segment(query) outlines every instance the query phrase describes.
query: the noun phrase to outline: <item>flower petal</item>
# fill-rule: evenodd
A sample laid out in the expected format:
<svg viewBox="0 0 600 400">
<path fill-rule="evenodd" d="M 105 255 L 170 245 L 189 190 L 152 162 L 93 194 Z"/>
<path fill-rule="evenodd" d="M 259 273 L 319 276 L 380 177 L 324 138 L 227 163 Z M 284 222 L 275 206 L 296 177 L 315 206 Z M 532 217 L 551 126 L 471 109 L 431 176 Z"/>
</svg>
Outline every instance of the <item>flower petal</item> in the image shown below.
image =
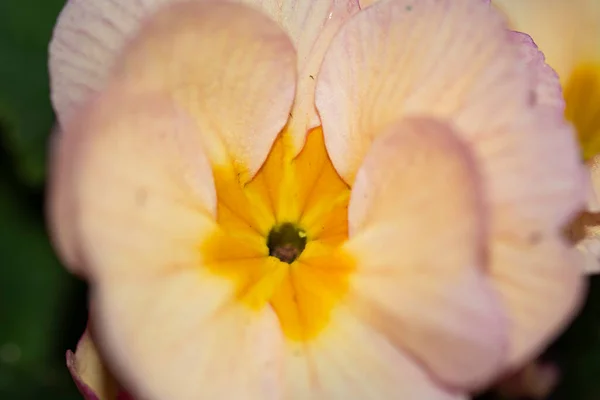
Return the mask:
<svg viewBox="0 0 600 400">
<path fill-rule="evenodd" d="M 295 154 L 299 153 L 305 142 L 306 133 L 311 129 L 321 124 L 314 105 L 314 99 L 315 85 L 324 55 L 332 39 L 344 22 L 359 10 L 358 0 L 242 0 L 248 4 L 259 3 L 261 8 L 283 27 L 295 44 L 298 54 L 298 86 L 289 124 L 289 131 L 292 136 L 292 144 Z"/>
<path fill-rule="evenodd" d="M 113 378 L 104 366 L 87 329 L 78 342 L 75 354 L 69 350 L 66 354 L 67 366 L 79 390 L 86 400 L 109 400 L 116 399 L 118 388 L 116 383 Z"/>
<path fill-rule="evenodd" d="M 494 103 L 494 113 L 505 98 L 512 100 L 504 106 L 508 109 L 525 102 L 526 77 L 517 77 L 512 64 L 517 60 L 500 18 L 481 2 L 466 0 L 451 1 L 417 0 L 396 0 L 376 3 L 364 10 L 345 25 L 332 43 L 324 61 L 317 86 L 316 101 L 322 120 L 328 149 L 334 165 L 345 179 L 351 182 L 374 135 L 381 132 L 383 127 L 404 115 L 424 113 L 458 119 L 461 109 L 475 108 L 483 101 L 486 106 Z M 498 90 L 499 82 L 508 87 L 522 87 L 514 91 Z"/>
<path fill-rule="evenodd" d="M 434 380 L 413 360 L 392 344 L 383 336 L 361 321 L 346 308 L 341 307 L 333 314 L 331 327 L 317 341 L 307 346 L 305 350 L 308 362 L 307 367 L 314 377 L 311 399 L 319 400 L 348 399 L 385 399 L 466 400 L 468 396 L 453 391 Z M 300 400 L 309 397 L 296 397 Z"/>
<path fill-rule="evenodd" d="M 233 302 L 230 282 L 216 278 L 199 267 L 147 279 L 123 279 L 119 281 L 101 281 L 92 290 L 92 303 L 97 321 L 98 345 L 106 350 L 110 364 L 136 398 L 177 399 L 257 399 L 276 400 L 282 398 L 281 367 L 277 364 L 282 361 L 282 335 L 276 315 L 270 308 L 254 311 Z"/>
<path fill-rule="evenodd" d="M 69 119 L 85 100 L 105 86 L 110 73 L 125 45 L 139 30 L 148 17 L 169 4 L 185 2 L 187 0 L 146 0 L 142 1 L 124 0 L 69 0 L 59 17 L 50 48 L 50 70 L 53 104 L 62 124 Z M 295 152 L 299 152 L 304 143 L 306 131 L 321 124 L 314 107 L 314 86 L 324 54 L 332 38 L 346 19 L 359 10 L 358 0 L 238 0 L 264 12 L 280 25 L 289 36 L 298 52 L 297 70 L 299 71 L 297 92 L 290 124 Z M 196 48 L 191 54 L 197 56 L 203 52 Z M 228 16 L 235 20 L 237 16 L 233 14 Z"/>
<path fill-rule="evenodd" d="M 226 2 L 166 0 L 153 0 L 139 3 L 129 0 L 121 2 L 110 0 L 101 1 L 71 0 L 60 16 L 50 48 L 50 69 L 53 104 L 63 126 L 89 98 L 107 85 L 110 77 L 118 70 L 131 78 L 130 85 L 140 91 L 176 91 L 179 100 L 198 115 L 204 125 L 213 124 L 212 130 L 220 129 L 220 143 L 211 145 L 208 153 L 228 151 L 235 162 L 251 176 L 264 160 L 275 137 L 287 120 L 295 92 L 296 62 L 295 51 L 285 32 L 266 16 L 243 5 Z M 134 43 L 126 48 L 125 44 L 135 37 Z M 255 140 L 256 135 L 261 135 L 262 140 Z M 250 128 L 255 135 L 247 135 Z M 165 8 L 166 3 L 175 3 Z"/>
<path fill-rule="evenodd" d="M 577 159 L 578 154 L 571 127 L 556 119 L 554 111 L 547 108 L 531 111 L 531 121 L 525 121 L 519 131 L 528 133 L 521 136 L 520 145 L 512 149 L 513 158 L 510 162 L 498 163 L 497 187 L 491 193 L 503 194 L 497 198 L 490 248 L 490 276 L 511 318 L 511 346 L 508 352 L 510 366 L 517 367 L 528 359 L 537 355 L 560 331 L 578 309 L 582 288 L 582 259 L 568 254 L 564 243 L 556 238 L 562 235 L 565 227 L 583 208 L 585 198 L 584 167 Z M 531 190 L 515 190 L 518 173 L 523 181 L 528 180 L 531 186 Z M 525 316 L 522 310 L 528 310 Z"/>
<path fill-rule="evenodd" d="M 530 35 L 545 55 L 548 62 L 557 72 L 564 84 L 568 78 L 576 64 L 583 59 L 590 61 L 600 59 L 600 3 L 596 0 L 493 0 L 492 3 L 505 13 L 509 20 L 510 26 L 514 30 L 526 33 Z"/>
<path fill-rule="evenodd" d="M 471 145 L 481 167 L 493 213 L 493 229 L 510 229 L 528 235 L 525 225 L 540 225 L 553 230 L 567 223 L 582 206 L 581 192 L 583 179 L 578 150 L 572 128 L 565 123 L 562 112 L 555 108 L 541 106 L 532 100 L 531 92 L 536 88 L 530 68 L 524 68 L 521 52 L 515 45 L 511 32 L 507 32 L 499 15 L 484 2 L 467 0 L 419 0 L 415 1 L 393 0 L 373 4 L 347 23 L 334 40 L 325 58 L 317 87 L 316 101 L 322 120 L 327 149 L 334 165 L 347 182 L 351 182 L 373 138 L 391 123 L 406 115 L 426 115 L 449 119 L 458 128 L 457 133 Z"/>
<path fill-rule="evenodd" d="M 519 51 L 523 62 L 525 63 L 526 67 L 530 69 L 532 75 L 533 85 L 533 94 L 535 97 L 535 103 L 544 106 L 552 107 L 563 114 L 565 108 L 565 103 L 559 78 L 555 71 L 551 67 L 545 63 L 545 59 L 544 55 L 538 48 L 531 38 L 526 34 L 517 32 L 513 32 L 511 36 Z"/>
<path fill-rule="evenodd" d="M 104 0 L 100 1 L 82 0 L 68 0 L 57 21 L 49 48 L 49 68 L 52 102 L 61 125 L 67 122 L 90 96 L 103 88 L 106 84 L 117 55 L 122 51 L 123 46 L 138 30 L 143 18 L 169 0 L 144 0 L 143 2 L 127 0 Z"/>
<path fill-rule="evenodd" d="M 211 169 L 200 142 L 200 133 L 191 119 L 168 100 L 155 96 L 135 97 L 116 89 L 109 91 L 75 124 L 64 132 L 65 139 L 78 142 L 77 152 L 68 154 L 73 158 L 73 171 L 69 182 L 74 198 L 74 209 L 78 246 L 85 260 L 86 273 L 119 277 L 131 275 L 138 277 L 197 265 L 199 257 L 196 245 L 215 225 L 216 197 Z M 71 223 L 66 221 L 55 219 L 56 223 Z"/>
<path fill-rule="evenodd" d="M 156 97 L 156 91 L 175 96 L 181 106 L 192 112 L 197 126 L 186 127 L 197 137 L 179 139 L 193 141 L 195 148 L 203 147 L 210 161 L 226 163 L 237 171 L 239 180 L 243 181 L 259 168 L 266 156 L 274 139 L 287 120 L 294 94 L 295 68 L 294 50 L 285 33 L 266 17 L 244 6 L 227 3 L 193 4 L 185 3 L 162 13 L 144 28 L 142 35 L 132 46 L 121 68 L 124 75 L 114 79 L 110 86 L 119 88 L 121 93 L 104 102 L 105 111 L 98 112 L 108 120 L 114 119 L 112 113 L 124 115 L 120 108 L 132 109 L 118 95 L 131 101 L 147 97 Z M 81 255 L 75 243 L 78 233 L 73 227 L 77 213 L 68 218 L 63 216 L 79 207 L 72 195 L 72 180 L 69 176 L 78 170 L 70 159 L 78 153 L 78 134 L 87 129 L 100 129 L 104 128 L 76 127 L 77 123 L 91 125 L 96 122 L 74 121 L 62 127 L 71 131 L 68 138 L 65 132 L 56 136 L 52 157 L 49 211 L 54 240 L 67 264 L 74 270 L 80 272 Z M 78 112 L 79 120 L 84 119 L 94 105 Z M 154 157 L 158 159 L 162 151 L 158 146 Z M 170 57 L 161 57 L 161 51 L 167 51 Z M 134 155 L 137 144 L 131 143 L 131 150 Z M 173 94 L 172 89 L 180 84 L 180 90 Z M 113 159 L 103 161 L 113 164 Z M 96 166 L 100 171 L 105 167 Z M 119 140 L 113 135 L 112 140 Z"/>
<path fill-rule="evenodd" d="M 505 238 L 494 243 L 491 250 L 492 266 L 490 273 L 494 284 L 511 316 L 511 346 L 508 353 L 510 366 L 517 367 L 534 357 L 545 348 L 561 329 L 570 321 L 585 295 L 584 277 L 580 265 L 580 255 L 578 251 L 557 237 L 537 237 L 534 242 L 524 242 L 517 239 Z"/>
<path fill-rule="evenodd" d="M 51 241 L 64 266 L 72 272 L 80 275 L 83 270 L 81 256 L 77 243 L 77 232 L 76 216 L 72 182 L 73 166 L 79 141 L 72 137 L 66 139 L 64 134 L 55 128 L 50 137 L 50 149 L 49 153 L 50 167 L 47 186 L 46 211 Z"/>
<path fill-rule="evenodd" d="M 352 278 L 350 291 L 356 312 L 397 347 L 403 347 L 427 367 L 435 377 L 452 386 L 478 388 L 487 383 L 499 370 L 502 365 L 507 331 L 499 303 L 478 267 L 484 266 L 483 249 L 486 239 L 485 211 L 477 167 L 472 155 L 448 125 L 427 119 L 412 119 L 393 126 L 388 133 L 375 140 L 356 178 L 349 206 L 350 241 L 347 245 L 351 254 L 357 257 L 358 270 Z"/>
<path fill-rule="evenodd" d="M 159 13 L 145 24 L 137 37 L 127 49 L 115 68 L 118 84 L 125 86 L 134 93 L 142 94 L 156 92 L 167 93 L 194 118 L 203 134 L 202 141 L 212 165 L 232 165 L 240 180 L 244 184 L 255 174 L 263 163 L 276 137 L 287 122 L 295 91 L 296 71 L 296 58 L 293 46 L 286 34 L 277 24 L 263 14 L 246 6 L 225 2 L 193 2 L 173 5 Z"/>
</svg>

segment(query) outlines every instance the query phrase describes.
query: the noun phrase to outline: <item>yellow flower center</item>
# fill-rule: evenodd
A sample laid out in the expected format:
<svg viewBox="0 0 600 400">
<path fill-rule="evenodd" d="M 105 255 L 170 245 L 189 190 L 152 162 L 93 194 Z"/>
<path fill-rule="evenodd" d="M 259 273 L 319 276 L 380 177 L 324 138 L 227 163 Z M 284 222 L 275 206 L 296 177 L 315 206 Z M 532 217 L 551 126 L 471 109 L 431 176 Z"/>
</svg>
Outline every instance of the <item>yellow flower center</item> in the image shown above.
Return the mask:
<svg viewBox="0 0 600 400">
<path fill-rule="evenodd" d="M 581 65 L 576 68 L 567 81 L 564 91 L 566 103 L 566 118 L 572 122 L 577 130 L 578 138 L 582 151 L 583 158 L 587 162 L 595 156 L 600 154 L 600 64 L 587 63 Z"/>
<path fill-rule="evenodd" d="M 347 211 L 350 189 L 335 171 L 326 151 L 321 128 L 316 128 L 309 133 L 303 151 L 295 158 L 291 157 L 285 131 L 279 136 L 262 168 L 250 182 L 243 184 L 233 168 L 215 167 L 214 172 L 218 203 L 217 212 L 218 229 L 202 246 L 203 264 L 213 273 L 228 279 L 235 285 L 236 300 L 256 311 L 270 305 L 279 318 L 282 331 L 291 340 L 305 341 L 315 337 L 326 327 L 333 309 L 347 292 L 349 275 L 354 268 L 354 262 L 341 246 L 348 236 Z"/>
</svg>

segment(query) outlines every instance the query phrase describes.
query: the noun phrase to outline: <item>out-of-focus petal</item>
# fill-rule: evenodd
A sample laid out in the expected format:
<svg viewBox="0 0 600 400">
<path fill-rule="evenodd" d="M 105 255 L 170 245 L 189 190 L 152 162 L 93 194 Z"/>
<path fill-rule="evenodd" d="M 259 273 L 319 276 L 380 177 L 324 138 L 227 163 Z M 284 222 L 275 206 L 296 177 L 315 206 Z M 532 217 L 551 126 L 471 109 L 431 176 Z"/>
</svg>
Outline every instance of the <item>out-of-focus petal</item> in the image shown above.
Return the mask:
<svg viewBox="0 0 600 400">
<path fill-rule="evenodd" d="M 101 359 L 87 329 L 86 330 L 77 345 L 76 353 L 67 350 L 66 357 L 67 366 L 77 386 L 85 400 L 115 400 L 118 392 L 117 384 L 114 379 L 103 364 Z"/>
<path fill-rule="evenodd" d="M 72 272 L 82 274 L 82 264 L 81 255 L 77 246 L 77 237 L 76 216 L 73 192 L 71 181 L 74 166 L 72 162 L 76 159 L 72 156 L 77 153 L 78 140 L 66 140 L 63 133 L 56 127 L 50 136 L 50 164 L 51 168 L 48 179 L 47 188 L 46 213 L 51 240 L 64 266 Z"/>
<path fill-rule="evenodd" d="M 531 111 L 532 120 L 524 124 L 518 131 L 523 132 L 520 145 L 514 149 L 512 162 L 498 164 L 505 169 L 499 169 L 498 192 L 503 194 L 495 208 L 495 218 L 492 228 L 490 260 L 490 277 L 511 317 L 511 346 L 508 353 L 510 366 L 517 366 L 535 355 L 559 333 L 574 315 L 583 294 L 582 260 L 570 252 L 558 237 L 562 236 L 567 223 L 571 222 L 584 207 L 585 194 L 584 185 L 584 168 L 578 160 L 578 152 L 574 141 L 572 129 L 561 121 L 557 121 L 554 111 L 548 108 Z M 531 190 L 515 190 L 518 174 L 531 184 Z"/>
<path fill-rule="evenodd" d="M 562 229 L 585 207 L 586 197 L 586 167 L 581 163 L 579 149 L 572 126 L 556 113 L 556 109 L 551 107 L 540 107 L 536 105 L 512 125 L 506 133 L 495 138 L 491 137 L 477 145 L 482 152 L 488 166 L 490 186 L 490 198 L 495 210 L 493 227 L 495 232 L 508 232 L 525 240 L 540 231 Z"/>
<path fill-rule="evenodd" d="M 518 32 L 512 32 L 512 38 L 518 49 L 521 56 L 521 60 L 531 72 L 531 79 L 533 83 L 532 101 L 541 106 L 553 107 L 560 112 L 564 112 L 565 107 L 565 103 L 559 78 L 555 71 L 546 63 L 544 55 L 538 48 L 529 35 Z"/>
<path fill-rule="evenodd" d="M 369 6 L 380 0 L 361 0 L 359 1 L 361 8 L 364 8 Z M 491 0 L 478 0 L 482 2 L 482 3 L 489 4 Z"/>
<path fill-rule="evenodd" d="M 170 0 L 68 0 L 57 21 L 49 49 L 49 67 L 52 101 L 60 123 L 65 124 L 91 95 L 97 92 L 105 86 L 110 72 L 125 43 L 136 33 L 144 17 Z"/>
<path fill-rule="evenodd" d="M 232 301 L 232 283 L 209 275 L 200 265 L 193 269 L 172 272 L 159 277 L 126 279 L 101 282 L 92 289 L 93 310 L 97 323 L 98 345 L 105 350 L 111 366 L 136 399 L 237 399 L 276 400 L 282 398 L 281 363 L 283 359 L 282 335 L 276 315 L 269 307 L 257 312 Z"/>
<path fill-rule="evenodd" d="M 492 4 L 496 6 L 506 14 L 511 28 L 517 31 L 529 34 L 545 55 L 549 65 L 556 70 L 564 84 L 578 62 L 584 59 L 589 61 L 600 60 L 600 2 L 593 0 L 493 0 Z"/>
<path fill-rule="evenodd" d="M 276 137 L 287 121 L 295 92 L 296 76 L 296 59 L 294 47 L 283 30 L 264 14 L 243 5 L 226 2 L 189 2 L 170 6 L 145 23 L 139 34 L 127 49 L 115 68 L 116 78 L 119 84 L 140 95 L 156 92 L 167 93 L 195 119 L 202 134 L 202 142 L 213 165 L 232 165 L 242 183 L 247 182 L 262 165 Z"/>
<path fill-rule="evenodd" d="M 491 270 L 492 282 L 497 289 L 511 317 L 511 346 L 509 354 L 509 365 L 517 367 L 535 356 L 547 346 L 557 332 L 565 326 L 572 316 L 572 312 L 578 307 L 585 294 L 584 280 L 582 279 L 581 262 L 579 252 L 560 238 L 549 236 L 534 237 L 530 243 L 508 237 L 493 242 L 490 257 L 494 262 Z"/>
<path fill-rule="evenodd" d="M 69 155 L 74 158 L 70 184 L 73 188 L 75 221 L 79 248 L 85 260 L 86 273 L 91 273 L 90 277 L 111 276 L 116 279 L 131 276 L 141 277 L 196 266 L 199 260 L 198 242 L 215 227 L 216 196 L 211 169 L 200 142 L 201 134 L 190 117 L 168 100 L 157 96 L 129 96 L 119 90 L 110 90 L 87 112 L 83 118 L 64 132 L 67 140 L 79 141 L 78 152 Z"/>
<path fill-rule="evenodd" d="M 473 156 L 448 125 L 428 119 L 413 119 L 398 124 L 374 141 L 356 178 L 349 206 L 350 240 L 346 246 L 357 259 L 358 269 L 351 279 L 351 296 L 356 312 L 374 328 L 399 348 L 404 348 L 427 367 L 435 377 L 452 386 L 479 388 L 497 374 L 503 364 L 507 338 L 507 331 L 502 309 L 481 268 L 484 262 L 483 248 L 487 235 L 487 224 L 478 169 Z"/>
<path fill-rule="evenodd" d="M 465 243 L 466 248 L 475 248 L 485 243 L 485 217 L 487 212 L 482 198 L 483 186 L 476 161 L 470 150 L 460 139 L 453 128 L 442 121 L 430 118 L 407 118 L 393 124 L 380 134 L 370 147 L 354 183 L 348 212 L 350 236 L 361 234 L 383 222 L 393 230 L 405 229 L 405 234 L 394 238 L 415 238 L 414 254 L 420 257 L 428 253 L 420 247 L 427 248 L 439 240 L 449 240 L 454 244 Z M 430 237 L 429 233 L 436 235 L 434 240 L 418 240 L 422 234 L 424 239 Z M 456 234 L 450 234 L 442 227 L 446 226 Z M 437 226 L 441 220 L 446 221 L 441 228 Z M 455 243 L 456 237 L 463 235 L 462 239 Z M 421 207 L 423 213 L 413 213 Z M 436 226 L 435 231 L 430 231 L 430 226 Z M 447 192 L 446 196 L 439 195 Z"/>
<path fill-rule="evenodd" d="M 296 388 L 286 399 L 302 400 L 361 399 L 403 399 L 436 400 L 467 400 L 466 396 L 441 385 L 427 374 L 416 361 L 395 346 L 383 335 L 367 325 L 347 308 L 341 307 L 333 313 L 331 328 L 313 343 L 303 346 L 303 358 L 291 354 L 285 359 L 289 371 L 297 371 L 288 365 L 297 363 L 298 358 L 304 361 L 304 371 L 296 372 L 290 378 L 301 377 L 303 373 L 314 378 L 304 384 L 312 389 L 309 395 L 300 388 Z"/>
</svg>

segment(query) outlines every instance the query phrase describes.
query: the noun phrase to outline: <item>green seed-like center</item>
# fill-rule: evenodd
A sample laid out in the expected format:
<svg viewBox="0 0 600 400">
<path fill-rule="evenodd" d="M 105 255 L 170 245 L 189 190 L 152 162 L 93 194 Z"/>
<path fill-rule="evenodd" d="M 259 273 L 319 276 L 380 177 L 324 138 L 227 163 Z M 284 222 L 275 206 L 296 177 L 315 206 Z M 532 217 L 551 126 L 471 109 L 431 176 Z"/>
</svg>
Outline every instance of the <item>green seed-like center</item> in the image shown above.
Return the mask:
<svg viewBox="0 0 600 400">
<path fill-rule="evenodd" d="M 269 255 L 277 258 L 282 261 L 290 264 L 297 259 L 304 249 L 307 241 L 306 234 L 303 230 L 291 223 L 284 223 L 273 228 L 270 232 L 267 239 L 267 245 L 269 249 Z"/>
</svg>

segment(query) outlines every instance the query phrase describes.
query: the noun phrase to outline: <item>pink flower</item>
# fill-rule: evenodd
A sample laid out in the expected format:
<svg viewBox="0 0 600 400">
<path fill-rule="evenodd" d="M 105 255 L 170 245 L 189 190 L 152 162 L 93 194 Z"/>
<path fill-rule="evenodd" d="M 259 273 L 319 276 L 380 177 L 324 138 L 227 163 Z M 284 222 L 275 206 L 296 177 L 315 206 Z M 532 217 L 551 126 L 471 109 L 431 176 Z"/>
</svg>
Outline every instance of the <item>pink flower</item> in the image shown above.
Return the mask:
<svg viewBox="0 0 600 400">
<path fill-rule="evenodd" d="M 49 208 L 53 237 L 66 265 L 91 283 L 91 319 L 102 359 L 129 392 L 142 399 L 464 399 L 469 391 L 483 388 L 499 374 L 535 356 L 567 322 L 579 304 L 583 287 L 578 254 L 561 232 L 584 204 L 583 173 L 571 127 L 563 120 L 559 84 L 532 43 L 507 31 L 500 16 L 481 0 L 384 0 L 360 11 L 352 0 L 248 1 L 249 5 L 219 1 L 160 2 L 154 1 L 69 1 L 59 20 L 50 51 L 52 97 L 62 130 L 53 147 Z"/>
</svg>

